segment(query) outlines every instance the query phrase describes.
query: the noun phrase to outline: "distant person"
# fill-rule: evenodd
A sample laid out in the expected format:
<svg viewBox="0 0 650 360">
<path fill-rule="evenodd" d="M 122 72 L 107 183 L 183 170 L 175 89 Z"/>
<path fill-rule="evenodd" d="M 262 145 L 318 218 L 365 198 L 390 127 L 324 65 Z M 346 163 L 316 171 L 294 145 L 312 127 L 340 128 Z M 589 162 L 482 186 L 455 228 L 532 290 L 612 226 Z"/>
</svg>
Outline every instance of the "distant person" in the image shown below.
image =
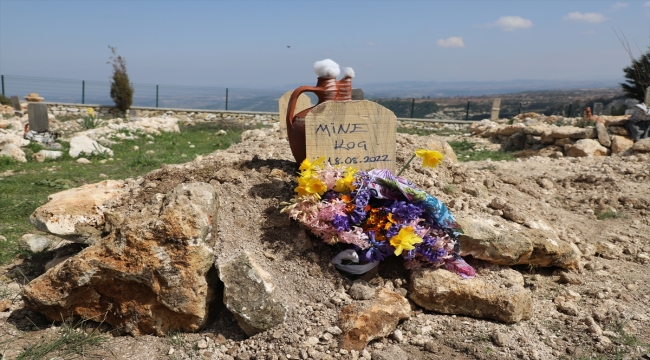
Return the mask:
<svg viewBox="0 0 650 360">
<path fill-rule="evenodd" d="M 650 111 L 644 103 L 640 103 L 635 106 L 634 111 L 626 123 L 625 127 L 629 134 L 632 140 L 635 142 L 641 139 L 644 139 L 648 137 L 650 128 Z"/>
</svg>

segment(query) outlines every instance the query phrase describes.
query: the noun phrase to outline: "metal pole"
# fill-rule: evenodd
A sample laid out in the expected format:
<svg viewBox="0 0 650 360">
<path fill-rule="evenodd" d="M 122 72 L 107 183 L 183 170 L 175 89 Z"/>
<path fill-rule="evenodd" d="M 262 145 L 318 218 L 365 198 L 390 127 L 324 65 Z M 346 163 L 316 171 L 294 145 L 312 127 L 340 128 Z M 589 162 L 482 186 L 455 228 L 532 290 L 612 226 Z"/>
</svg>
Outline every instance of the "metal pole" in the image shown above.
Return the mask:
<svg viewBox="0 0 650 360">
<path fill-rule="evenodd" d="M 228 88 L 226 88 L 226 92 L 225 105 L 225 110 L 228 110 Z"/>
<path fill-rule="evenodd" d="M 566 117 L 570 117 L 572 105 L 570 102 L 568 109 Z"/>
<path fill-rule="evenodd" d="M 521 114 L 521 103 L 520 101 L 519 106 L 518 114 Z"/>
<path fill-rule="evenodd" d="M 414 116 L 414 104 L 415 100 L 413 97 L 412 99 L 411 112 L 411 116 L 409 117 L 413 118 Z"/>
<path fill-rule="evenodd" d="M 466 116 L 465 120 L 468 120 L 468 117 L 470 105 L 470 101 L 468 101 L 466 111 Z"/>
<path fill-rule="evenodd" d="M 1 75 L 0 78 L 1 76 L 1 81 L 2 93 L 3 97 L 5 94 L 5 90 L 4 79 L 4 75 Z"/>
<path fill-rule="evenodd" d="M 156 108 L 158 108 L 159 104 L 159 85 L 156 85 Z"/>
<path fill-rule="evenodd" d="M 85 104 L 85 81 L 82 81 L 82 102 L 80 103 Z"/>
</svg>

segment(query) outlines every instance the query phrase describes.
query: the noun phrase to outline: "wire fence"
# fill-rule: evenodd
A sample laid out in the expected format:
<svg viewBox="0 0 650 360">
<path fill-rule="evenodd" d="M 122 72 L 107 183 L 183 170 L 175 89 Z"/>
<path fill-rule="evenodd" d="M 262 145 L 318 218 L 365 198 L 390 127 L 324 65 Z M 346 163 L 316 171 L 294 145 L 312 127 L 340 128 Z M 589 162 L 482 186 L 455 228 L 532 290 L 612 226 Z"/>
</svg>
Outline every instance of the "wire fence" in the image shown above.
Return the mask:
<svg viewBox="0 0 650 360">
<path fill-rule="evenodd" d="M 279 90 L 246 89 L 236 88 L 189 86 L 141 84 L 133 83 L 134 92 L 132 106 L 171 108 L 217 110 L 266 111 L 278 111 L 278 99 L 283 95 L 285 91 Z M 0 75 L 2 86 L 2 94 L 8 97 L 16 95 L 21 99 L 31 93 L 37 93 L 48 102 L 56 102 L 76 104 L 87 104 L 110 105 L 115 104 L 110 96 L 110 82 L 81 80 L 60 79 L 9 75 Z"/>
</svg>

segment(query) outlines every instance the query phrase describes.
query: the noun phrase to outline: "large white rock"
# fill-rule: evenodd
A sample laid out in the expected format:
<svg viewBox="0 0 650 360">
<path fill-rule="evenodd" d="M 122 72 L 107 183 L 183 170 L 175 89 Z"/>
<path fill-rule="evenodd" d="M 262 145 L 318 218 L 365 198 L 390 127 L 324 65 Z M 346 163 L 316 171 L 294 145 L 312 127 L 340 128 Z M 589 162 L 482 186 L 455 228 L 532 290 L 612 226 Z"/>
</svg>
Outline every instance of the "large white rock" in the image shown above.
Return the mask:
<svg viewBox="0 0 650 360">
<path fill-rule="evenodd" d="M 617 154 L 625 151 L 633 147 L 634 143 L 634 141 L 628 137 L 616 135 L 611 136 L 612 139 L 611 144 L 611 150 L 613 154 Z"/>
<path fill-rule="evenodd" d="M 60 158 L 64 154 L 60 151 L 46 150 L 42 150 L 32 155 L 32 159 L 36 160 L 38 162 L 43 162 L 47 159 L 52 159 L 52 160 Z"/>
<path fill-rule="evenodd" d="M 101 145 L 96 141 L 86 136 L 81 135 L 77 135 L 71 139 L 70 144 L 70 151 L 69 153 L 71 157 L 75 158 L 83 154 L 87 155 L 100 154 L 105 154 L 113 157 L 113 152 L 112 150 Z"/>
<path fill-rule="evenodd" d="M 577 141 L 574 145 L 569 148 L 566 155 L 572 157 L 604 156 L 609 156 L 610 150 L 600 144 L 597 140 L 589 139 L 582 139 Z"/>
<path fill-rule="evenodd" d="M 90 244 L 100 239 L 104 230 L 105 220 L 102 203 L 123 194 L 127 190 L 123 181 L 106 180 L 98 183 L 85 185 L 81 187 L 64 191 L 50 195 L 47 203 L 36 209 L 30 217 L 30 223 L 38 229 L 42 231 L 62 237 L 75 242 Z"/>
<path fill-rule="evenodd" d="M 25 155 L 25 154 L 17 145 L 11 144 L 6 144 L 0 152 L 0 157 L 9 157 L 19 162 L 23 162 L 23 163 L 27 161 Z"/>
<path fill-rule="evenodd" d="M 22 138 L 22 136 L 17 135 L 10 133 L 0 133 L 0 149 L 3 149 L 6 145 L 11 144 L 15 145 L 19 147 L 25 146 L 29 145 L 30 141 Z"/>
</svg>

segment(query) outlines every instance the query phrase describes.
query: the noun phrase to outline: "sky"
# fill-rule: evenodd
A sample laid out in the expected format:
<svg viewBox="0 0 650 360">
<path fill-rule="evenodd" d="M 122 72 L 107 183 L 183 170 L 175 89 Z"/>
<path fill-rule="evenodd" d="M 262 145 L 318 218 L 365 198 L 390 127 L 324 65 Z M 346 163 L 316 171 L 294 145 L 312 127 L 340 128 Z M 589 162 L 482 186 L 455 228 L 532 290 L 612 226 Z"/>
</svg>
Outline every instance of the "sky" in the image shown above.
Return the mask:
<svg viewBox="0 0 650 360">
<path fill-rule="evenodd" d="M 650 43 L 650 0 L 605 1 L 555 0 L 481 1 L 461 0 L 386 1 L 376 0 L 343 1 L 307 0 L 282 1 L 118 0 L 111 1 L 93 0 L 0 0 L 0 74 L 82 80 L 108 81 L 111 73 L 109 44 L 126 60 L 129 77 L 133 83 L 252 88 L 281 88 L 289 84 L 314 85 L 313 62 L 329 58 L 356 71 L 355 85 L 407 81 L 501 81 L 522 79 L 543 80 L 614 80 L 613 85 L 623 80 L 622 69 L 630 64 L 630 57 L 618 37 L 625 36 L 635 57 L 648 50 Z"/>
</svg>

